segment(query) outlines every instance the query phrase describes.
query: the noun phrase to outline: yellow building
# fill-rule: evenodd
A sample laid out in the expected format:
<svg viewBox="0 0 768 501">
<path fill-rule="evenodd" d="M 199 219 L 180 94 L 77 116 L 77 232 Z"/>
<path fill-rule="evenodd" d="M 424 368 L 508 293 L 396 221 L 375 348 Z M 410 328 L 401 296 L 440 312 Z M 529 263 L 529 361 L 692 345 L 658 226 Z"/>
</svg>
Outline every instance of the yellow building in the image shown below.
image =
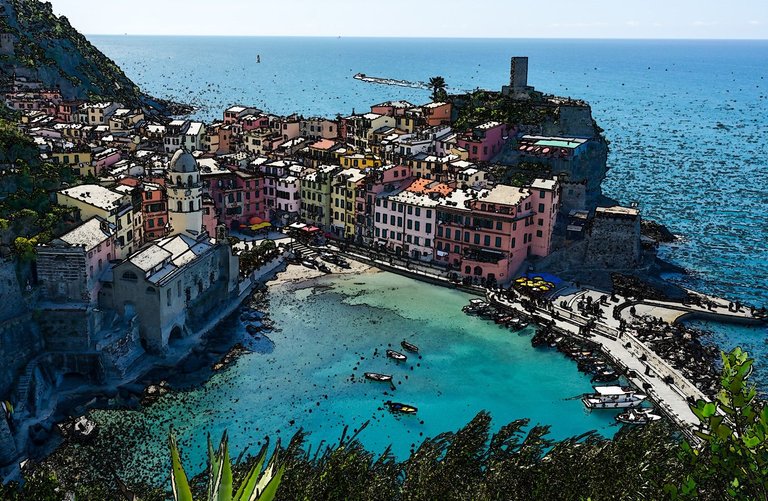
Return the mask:
<svg viewBox="0 0 768 501">
<path fill-rule="evenodd" d="M 303 221 L 314 224 L 325 230 L 329 230 L 331 225 L 332 212 L 331 208 L 332 206 L 331 195 L 334 178 L 334 174 L 341 170 L 339 166 L 325 165 L 319 165 L 315 171 L 301 177 L 301 217 Z"/>
<path fill-rule="evenodd" d="M 384 164 L 381 159 L 375 155 L 369 154 L 364 155 L 364 154 L 357 153 L 340 157 L 340 165 L 346 169 L 351 168 L 358 169 L 362 169 L 374 167 L 379 167 Z"/>
<path fill-rule="evenodd" d="M 331 223 L 331 229 L 336 236 L 342 238 L 350 238 L 354 237 L 355 233 L 356 200 L 366 177 L 364 173 L 358 169 L 354 168 L 350 168 L 342 171 L 335 175 L 332 182 L 331 201 L 330 211 L 332 212 Z"/>
<path fill-rule="evenodd" d="M 92 154 L 90 150 L 79 151 L 67 150 L 55 151 L 55 150 L 49 154 L 52 162 L 59 165 L 66 165 L 72 168 L 77 176 L 83 176 L 94 175 L 94 169 L 92 165 Z"/>
</svg>

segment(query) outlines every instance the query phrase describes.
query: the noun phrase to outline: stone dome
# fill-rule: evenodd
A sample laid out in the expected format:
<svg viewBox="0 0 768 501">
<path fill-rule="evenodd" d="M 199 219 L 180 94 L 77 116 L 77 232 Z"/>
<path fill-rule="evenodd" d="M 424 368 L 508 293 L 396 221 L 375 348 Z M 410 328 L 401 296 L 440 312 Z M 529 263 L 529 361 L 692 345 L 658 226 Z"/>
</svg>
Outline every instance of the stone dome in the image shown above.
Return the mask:
<svg viewBox="0 0 768 501">
<path fill-rule="evenodd" d="M 178 149 L 172 157 L 169 167 L 171 172 L 182 173 L 192 173 L 198 171 L 198 165 L 196 160 L 190 153 L 183 149 Z"/>
</svg>

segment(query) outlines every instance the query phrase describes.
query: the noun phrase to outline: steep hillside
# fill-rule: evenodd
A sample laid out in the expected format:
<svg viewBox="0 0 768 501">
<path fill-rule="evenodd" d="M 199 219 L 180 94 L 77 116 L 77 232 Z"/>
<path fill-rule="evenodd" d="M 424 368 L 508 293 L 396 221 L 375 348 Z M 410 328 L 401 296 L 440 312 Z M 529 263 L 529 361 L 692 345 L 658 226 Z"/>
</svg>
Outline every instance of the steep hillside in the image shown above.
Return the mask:
<svg viewBox="0 0 768 501">
<path fill-rule="evenodd" d="M 140 90 L 122 71 L 117 65 L 98 50 L 82 35 L 72 27 L 66 17 L 55 17 L 50 3 L 36 0 L 0 0 L 0 75 L 6 80 L 14 74 L 41 81 L 49 88 L 60 88 L 65 98 L 90 99 L 115 99 L 134 106 L 144 103 L 145 99 Z"/>
</svg>

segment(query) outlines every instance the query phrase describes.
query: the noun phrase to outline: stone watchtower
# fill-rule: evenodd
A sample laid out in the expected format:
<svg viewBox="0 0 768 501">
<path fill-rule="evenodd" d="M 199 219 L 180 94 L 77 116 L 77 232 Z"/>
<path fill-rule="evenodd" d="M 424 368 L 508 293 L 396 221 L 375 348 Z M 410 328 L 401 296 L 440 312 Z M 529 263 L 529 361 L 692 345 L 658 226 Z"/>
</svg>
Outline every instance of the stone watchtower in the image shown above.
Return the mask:
<svg viewBox="0 0 768 501">
<path fill-rule="evenodd" d="M 521 56 L 511 57 L 510 70 L 510 85 L 502 87 L 502 93 L 507 96 L 512 96 L 518 98 L 525 98 L 529 97 L 529 93 L 534 89 L 528 85 L 528 57 Z"/>
<path fill-rule="evenodd" d="M 200 173 L 196 159 L 184 149 L 179 149 L 174 155 L 169 165 L 166 184 L 168 201 L 169 221 L 171 228 L 169 235 L 187 234 L 197 238 L 203 230 L 202 213 L 202 189 L 200 177 Z"/>
</svg>

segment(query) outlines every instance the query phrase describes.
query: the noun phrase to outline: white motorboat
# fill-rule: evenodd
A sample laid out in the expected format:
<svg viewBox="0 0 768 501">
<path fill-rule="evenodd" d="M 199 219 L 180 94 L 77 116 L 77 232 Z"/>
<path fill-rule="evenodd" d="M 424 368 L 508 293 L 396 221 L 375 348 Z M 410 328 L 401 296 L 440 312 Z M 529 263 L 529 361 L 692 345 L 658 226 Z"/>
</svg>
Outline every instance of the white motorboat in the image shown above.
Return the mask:
<svg viewBox="0 0 768 501">
<path fill-rule="evenodd" d="M 594 387 L 595 393 L 590 394 L 586 394 L 582 397 L 582 401 L 587 408 L 592 409 L 612 409 L 636 407 L 642 404 L 646 397 L 645 395 L 638 393 L 632 387 L 612 386 L 599 386 Z"/>
<path fill-rule="evenodd" d="M 650 408 L 631 408 L 626 411 L 619 414 L 615 417 L 616 421 L 626 424 L 645 424 L 662 419 L 661 415 L 654 413 L 654 409 Z"/>
</svg>

